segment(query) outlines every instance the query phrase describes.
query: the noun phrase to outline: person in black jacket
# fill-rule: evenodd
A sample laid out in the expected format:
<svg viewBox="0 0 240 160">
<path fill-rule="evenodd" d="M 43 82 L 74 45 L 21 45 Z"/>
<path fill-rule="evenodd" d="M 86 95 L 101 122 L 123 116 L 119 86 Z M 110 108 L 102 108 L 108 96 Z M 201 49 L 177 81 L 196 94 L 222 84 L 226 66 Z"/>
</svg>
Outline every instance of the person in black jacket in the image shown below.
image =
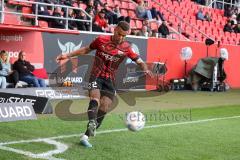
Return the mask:
<svg viewBox="0 0 240 160">
<path fill-rule="evenodd" d="M 228 21 L 224 26 L 224 27 L 223 31 L 226 32 L 233 32 L 233 27 L 232 29 L 231 21 Z"/>
<path fill-rule="evenodd" d="M 56 28 L 66 29 L 65 28 L 65 20 L 61 19 L 53 19 L 51 25 L 51 27 Z M 54 9 L 53 16 L 59 18 L 63 18 L 61 10 L 61 7 L 58 6 Z"/>
<path fill-rule="evenodd" d="M 160 26 L 159 26 L 158 30 L 159 34 L 162 34 L 160 35 L 164 38 L 167 38 L 167 35 L 171 34 L 170 33 L 165 21 L 164 20 Z"/>
<path fill-rule="evenodd" d="M 35 69 L 33 65 L 30 64 L 30 62 L 25 60 L 26 54 L 25 52 L 21 51 L 20 51 L 18 56 L 18 60 L 13 64 L 13 68 L 18 71 L 20 80 L 25 82 L 31 85 L 31 84 L 35 87 L 46 87 L 45 81 L 42 79 L 35 77 L 32 73 L 34 70 Z"/>
</svg>

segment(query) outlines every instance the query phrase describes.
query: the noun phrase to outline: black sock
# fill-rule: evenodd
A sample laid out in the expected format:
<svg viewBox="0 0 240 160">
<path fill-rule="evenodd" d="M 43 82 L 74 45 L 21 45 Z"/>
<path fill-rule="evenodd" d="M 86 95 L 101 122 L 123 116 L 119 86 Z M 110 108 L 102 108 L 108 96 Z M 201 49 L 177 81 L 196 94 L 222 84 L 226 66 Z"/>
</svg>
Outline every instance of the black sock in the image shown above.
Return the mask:
<svg viewBox="0 0 240 160">
<path fill-rule="evenodd" d="M 101 110 L 98 110 L 97 117 L 97 128 L 99 128 L 100 127 L 103 120 L 106 114 L 106 112 Z"/>
<path fill-rule="evenodd" d="M 88 116 L 89 120 L 96 120 L 97 116 L 97 114 L 98 102 L 95 100 L 91 100 L 89 103 L 88 112 Z"/>
<path fill-rule="evenodd" d="M 96 120 L 97 114 L 98 102 L 95 100 L 91 100 L 89 103 L 88 111 L 88 115 L 89 121 L 92 120 Z M 89 132 L 90 131 L 86 130 L 85 135 L 87 135 L 89 138 Z"/>
</svg>

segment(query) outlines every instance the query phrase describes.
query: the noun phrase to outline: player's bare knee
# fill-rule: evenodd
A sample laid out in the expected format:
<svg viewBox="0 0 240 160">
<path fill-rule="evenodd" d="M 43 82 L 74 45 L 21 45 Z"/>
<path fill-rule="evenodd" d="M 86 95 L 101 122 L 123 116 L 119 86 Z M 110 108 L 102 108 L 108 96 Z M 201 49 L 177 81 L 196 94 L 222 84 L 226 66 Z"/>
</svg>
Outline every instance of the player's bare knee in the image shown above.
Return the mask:
<svg viewBox="0 0 240 160">
<path fill-rule="evenodd" d="M 101 98 L 100 102 L 100 106 L 101 110 L 106 111 L 107 111 L 110 106 L 111 106 L 112 102 L 113 101 L 109 98 L 104 96 L 104 97 Z"/>
<path fill-rule="evenodd" d="M 90 101 L 94 100 L 95 101 L 98 103 L 98 107 L 100 105 L 100 101 L 99 98 L 90 97 Z"/>
</svg>

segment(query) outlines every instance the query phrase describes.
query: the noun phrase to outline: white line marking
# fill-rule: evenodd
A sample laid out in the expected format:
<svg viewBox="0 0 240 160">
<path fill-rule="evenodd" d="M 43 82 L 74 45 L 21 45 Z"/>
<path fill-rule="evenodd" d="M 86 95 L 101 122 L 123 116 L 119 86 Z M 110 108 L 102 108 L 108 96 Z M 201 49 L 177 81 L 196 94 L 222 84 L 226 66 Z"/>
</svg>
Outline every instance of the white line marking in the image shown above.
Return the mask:
<svg viewBox="0 0 240 160">
<path fill-rule="evenodd" d="M 82 135 L 83 134 L 73 134 L 71 135 L 66 135 L 53 137 L 45 138 L 41 138 L 29 140 L 22 140 L 18 141 L 6 142 L 0 143 L 0 149 L 8 151 L 11 151 L 16 153 L 25 155 L 29 157 L 36 158 L 40 158 L 50 160 L 63 160 L 53 157 L 53 154 L 57 154 L 65 152 L 68 148 L 68 146 L 62 143 L 55 141 L 57 139 L 61 139 L 75 137 Z M 23 151 L 18 149 L 16 149 L 9 147 L 3 146 L 6 145 L 22 143 L 30 143 L 33 142 L 46 142 L 46 143 L 55 145 L 58 148 L 44 153 L 39 154 L 35 154 L 27 151 Z M 143 128 L 155 128 L 164 127 L 181 125 L 192 124 L 196 124 L 201 123 L 214 121 L 223 120 L 233 119 L 240 118 L 240 116 L 234 116 L 230 117 L 227 117 L 217 118 L 198 120 L 194 121 L 190 121 L 175 123 L 162 124 L 156 125 L 146 126 Z M 128 129 L 126 128 L 122 128 L 124 129 L 116 129 L 110 130 L 100 131 L 96 134 L 102 134 L 109 133 L 127 131 Z"/>
<path fill-rule="evenodd" d="M 240 114 L 239 116 L 235 116 L 227 117 L 217 118 L 205 119 L 193 121 L 189 121 L 174 123 L 163 124 L 147 126 L 143 127 L 146 129 L 147 128 L 156 128 L 161 127 L 172 126 L 188 124 L 194 124 L 208 122 L 220 120 L 224 120 L 240 118 Z M 26 143 L 37 142 L 44 141 L 46 139 L 52 139 L 50 140 L 60 139 L 76 137 L 82 135 L 82 133 L 80 134 L 65 135 L 52 137 L 44 138 L 40 138 L 29 140 L 23 140 L 7 142 L 0 143 L 0 145 L 5 145 L 21 143 Z M 97 132 L 97 134 L 102 134 L 107 133 L 118 132 L 125 131 L 129 130 L 126 128 L 122 128 L 124 129 L 120 129 L 106 130 Z"/>
<path fill-rule="evenodd" d="M 0 149 L 8 151 L 10 151 L 27 156 L 33 158 L 38 158 L 50 160 L 64 160 L 62 159 L 61 159 L 53 157 L 54 154 L 59 154 L 65 152 L 68 148 L 68 146 L 62 143 L 58 142 L 54 140 L 46 139 L 45 139 L 41 141 L 37 141 L 39 142 L 43 142 L 54 145 L 57 147 L 55 148 L 57 149 L 46 152 L 38 154 L 35 154 L 31 152 L 13 148 L 1 145 L 0 144 Z"/>
</svg>

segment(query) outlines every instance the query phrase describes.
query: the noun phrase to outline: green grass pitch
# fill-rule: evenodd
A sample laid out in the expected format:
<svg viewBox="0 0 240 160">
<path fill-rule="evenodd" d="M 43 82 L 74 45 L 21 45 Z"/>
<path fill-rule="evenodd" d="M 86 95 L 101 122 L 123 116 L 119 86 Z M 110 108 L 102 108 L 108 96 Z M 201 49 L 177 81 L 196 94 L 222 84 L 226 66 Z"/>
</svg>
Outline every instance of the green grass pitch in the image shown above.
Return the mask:
<svg viewBox="0 0 240 160">
<path fill-rule="evenodd" d="M 94 148 L 86 149 L 79 145 L 79 135 L 85 131 L 87 121 L 64 121 L 58 118 L 55 114 L 49 115 L 38 115 L 38 120 L 0 123 L 0 160 L 20 160 L 49 159 L 58 160 L 62 159 L 69 160 L 131 160 L 135 159 L 140 160 L 240 160 L 240 152 L 240 90 L 233 90 L 231 91 L 218 93 L 206 92 L 170 92 L 166 94 L 154 97 L 140 98 L 136 98 L 136 106 L 129 106 L 121 99 L 119 99 L 119 104 L 117 108 L 107 115 L 96 137 L 89 139 Z M 147 119 L 146 128 L 138 132 L 133 132 L 126 130 L 123 120 L 126 112 L 135 110 L 143 112 Z M 51 145 L 42 141 L 37 141 L 38 138 L 48 138 L 55 137 L 51 139 L 68 147 L 64 152 L 57 154 L 53 154 L 53 158 L 34 158 L 22 153 L 31 153 L 37 155 L 57 149 L 55 145 Z M 88 103 L 88 99 L 74 101 L 70 112 L 77 113 L 85 111 Z M 52 106 L 56 105 L 59 101 L 52 101 Z M 17 154 L 16 150 L 24 152 Z M 1 146 L 7 147 L 4 150 Z M 148 126 L 156 126 L 153 128 Z M 13 149 L 10 152 L 9 148 Z"/>
</svg>

